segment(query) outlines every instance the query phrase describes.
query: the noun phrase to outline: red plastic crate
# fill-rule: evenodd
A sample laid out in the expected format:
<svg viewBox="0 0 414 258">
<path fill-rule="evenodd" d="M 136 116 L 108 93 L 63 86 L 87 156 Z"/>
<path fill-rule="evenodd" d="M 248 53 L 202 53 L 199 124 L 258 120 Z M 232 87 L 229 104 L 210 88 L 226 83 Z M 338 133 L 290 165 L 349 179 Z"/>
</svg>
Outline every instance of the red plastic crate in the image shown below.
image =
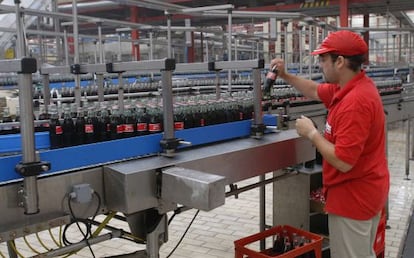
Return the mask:
<svg viewBox="0 0 414 258">
<path fill-rule="evenodd" d="M 374 244 L 374 250 L 378 258 L 382 251 L 383 254 L 384 253 L 385 245 L 385 240 L 386 222 L 386 218 L 385 213 L 384 211 L 381 215 L 380 221 L 377 229 L 376 238 Z"/>
<path fill-rule="evenodd" d="M 235 258 L 267 258 L 271 257 L 284 258 L 293 258 L 311 251 L 314 251 L 316 258 L 322 258 L 322 243 L 323 237 L 319 235 L 306 231 L 292 227 L 288 225 L 280 225 L 256 234 L 234 241 L 235 247 Z M 248 248 L 246 245 L 259 241 L 283 232 L 285 229 L 290 236 L 293 233 L 295 233 L 299 236 L 304 236 L 311 241 L 302 246 L 282 254 L 276 255 L 272 255 L 270 251 L 272 248 L 262 251 L 256 251 Z"/>
</svg>

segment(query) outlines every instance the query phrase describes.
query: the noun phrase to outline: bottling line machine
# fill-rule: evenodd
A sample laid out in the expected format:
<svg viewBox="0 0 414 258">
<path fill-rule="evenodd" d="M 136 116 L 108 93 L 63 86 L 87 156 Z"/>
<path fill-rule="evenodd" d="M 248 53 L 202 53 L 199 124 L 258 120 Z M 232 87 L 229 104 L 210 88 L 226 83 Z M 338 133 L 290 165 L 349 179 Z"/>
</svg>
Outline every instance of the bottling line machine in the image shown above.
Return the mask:
<svg viewBox="0 0 414 258">
<path fill-rule="evenodd" d="M 78 250 L 113 238 L 122 237 L 138 244 L 145 244 L 146 248 L 138 255 L 153 258 L 159 257 L 159 247 L 168 240 L 167 213 L 184 207 L 209 211 L 225 203 L 225 197 L 256 187 L 261 187 L 278 179 L 296 175 L 291 173 L 276 174 L 270 179 L 265 179 L 265 174 L 315 159 L 315 149 L 308 141 L 298 136 L 292 125 L 295 119 L 303 114 L 311 117 L 323 129 L 326 111 L 321 103 L 306 100 L 297 95 L 292 88 L 279 80 L 274 87 L 271 99 L 262 101 L 261 76 L 265 68 L 263 60 L 232 61 L 180 64 L 169 58 L 149 61 L 139 61 L 92 64 L 81 64 L 75 54 L 75 64 L 57 67 L 46 65 L 38 67 L 35 59 L 27 57 L 23 50 L 24 42 L 20 37 L 18 41 L 20 52 L 17 59 L 1 61 L 0 73 L 17 72 L 18 76 L 20 119 L 20 134 L 0 135 L 0 150 L 4 152 L 0 157 L 0 210 L 0 242 L 7 242 L 10 257 L 17 257 L 15 240 L 31 234 L 74 223 L 86 223 L 88 229 L 83 238 L 75 242 L 66 242 L 64 246 L 36 255 L 40 257 L 53 257 L 72 253 Z M 51 74 L 71 74 L 75 79 L 75 93 L 72 101 L 79 105 L 81 101 L 80 86 L 81 75 L 88 74 L 96 75 L 99 82 L 96 100 L 101 103 L 105 98 L 102 81 L 104 74 L 117 74 L 119 83 L 117 97 L 119 107 L 123 109 L 124 97 L 123 74 L 137 71 L 144 73 L 159 73 L 161 78 L 159 94 L 162 101 L 163 131 L 159 133 L 60 148 L 52 149 L 48 132 L 34 133 L 33 105 L 32 74 L 39 72 L 43 79 L 45 108 L 54 97 L 50 95 L 49 83 Z M 252 78 L 249 88 L 252 92 L 254 112 L 252 119 L 248 119 L 174 131 L 174 101 L 172 77 L 174 72 L 207 72 L 216 73 L 215 90 L 219 99 L 220 83 L 217 73 L 229 70 L 248 70 Z M 394 77 L 389 80 L 376 83 L 381 93 L 389 122 L 400 121 L 410 121 L 413 102 L 412 93 L 413 84 L 395 77 L 395 71 L 385 70 L 372 71 L 371 76 Z M 130 232 L 109 225 L 107 221 L 116 216 L 128 222 Z M 241 189 L 234 188 L 235 183 L 253 177 L 260 177 L 260 183 Z M 260 208 L 261 218 L 259 230 L 264 230 L 264 203 L 261 199 Z M 93 221 L 98 214 L 105 214 L 108 218 L 101 223 Z M 225 191 L 227 185 L 231 185 L 229 193 Z M 91 225 L 96 225 L 95 232 L 91 231 Z M 110 233 L 101 233 L 104 227 Z M 20 17 L 19 7 L 15 16 Z M 412 66 L 409 71 L 412 76 Z"/>
</svg>

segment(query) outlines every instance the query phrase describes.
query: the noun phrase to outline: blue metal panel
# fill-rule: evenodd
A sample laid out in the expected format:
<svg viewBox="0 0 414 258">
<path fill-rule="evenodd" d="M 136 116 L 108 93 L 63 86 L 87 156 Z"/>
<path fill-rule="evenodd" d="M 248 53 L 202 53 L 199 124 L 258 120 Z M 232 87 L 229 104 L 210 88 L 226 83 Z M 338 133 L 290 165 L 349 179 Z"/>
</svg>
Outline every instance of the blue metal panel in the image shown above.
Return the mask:
<svg viewBox="0 0 414 258">
<path fill-rule="evenodd" d="M 162 133 L 109 141 L 50 150 L 44 150 L 50 146 L 47 132 L 43 133 L 36 133 L 36 146 L 39 150 L 40 158 L 41 161 L 47 161 L 51 163 L 51 170 L 43 174 L 50 174 L 58 172 L 67 171 L 128 159 L 135 158 L 142 156 L 159 153 L 161 152 L 160 142 L 163 136 Z M 250 120 L 240 121 L 176 131 L 175 137 L 191 142 L 193 146 L 201 145 L 211 143 L 238 138 L 249 137 L 251 124 Z M 6 182 L 18 179 L 22 177 L 15 170 L 15 166 L 20 162 L 22 157 L 19 153 L 18 155 L 13 155 L 0 157 L 0 182 Z M 11 149 L 21 151 L 20 135 L 12 135 L 9 137 L 0 137 L 1 143 Z M 276 117 L 272 115 L 264 115 L 264 124 L 271 125 L 276 125 Z M 180 148 L 187 147 L 183 144 Z M 10 146 L 15 143 L 17 146 Z"/>
</svg>

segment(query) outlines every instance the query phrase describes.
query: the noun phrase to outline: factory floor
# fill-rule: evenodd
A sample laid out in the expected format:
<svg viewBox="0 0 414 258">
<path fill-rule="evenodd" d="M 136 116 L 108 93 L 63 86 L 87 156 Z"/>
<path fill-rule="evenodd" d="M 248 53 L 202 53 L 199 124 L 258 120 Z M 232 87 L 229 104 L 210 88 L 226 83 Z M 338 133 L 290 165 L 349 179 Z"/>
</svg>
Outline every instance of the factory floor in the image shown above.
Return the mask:
<svg viewBox="0 0 414 258">
<path fill-rule="evenodd" d="M 259 192 L 257 188 L 240 194 L 237 199 L 233 197 L 226 198 L 226 204 L 209 212 L 201 211 L 195 219 L 184 239 L 172 255 L 168 256 L 177 244 L 196 213 L 196 210 L 190 210 L 175 216 L 169 227 L 169 241 L 161 247 L 160 258 L 170 257 L 183 258 L 234 258 L 234 241 L 259 232 Z M 387 224 L 384 258 L 400 258 L 403 252 L 411 215 L 414 196 L 414 180 L 407 180 L 405 169 L 406 133 L 406 124 L 398 122 L 388 126 L 388 148 L 389 166 L 391 174 L 391 185 L 389 197 L 389 214 Z M 50 232 L 41 232 L 39 239 L 35 236 L 26 237 L 31 248 L 21 239 L 15 241 L 22 258 L 36 255 L 32 249 L 43 252 L 48 248 L 56 248 L 59 241 L 53 241 L 53 237 L 58 238 L 59 233 L 56 228 Z M 108 257 L 139 251 L 146 247 L 121 239 L 113 239 L 91 246 L 95 257 Z M 267 225 L 272 225 L 272 183 L 266 186 L 266 221 Z M 94 257 L 87 247 L 69 257 Z M 4 243 L 0 245 L 0 257 L 8 256 L 7 247 Z M 409 179 L 414 179 L 414 162 L 410 160 L 410 170 Z M 257 178 L 253 178 L 237 184 L 241 186 L 257 182 Z M 69 237 L 73 234 L 74 239 L 80 235 L 75 226 L 69 233 Z M 112 221 L 113 225 L 127 229 L 124 222 Z M 131 255 L 127 257 L 141 257 L 137 255 Z M 103 216 L 97 218 L 102 220 Z"/>
</svg>

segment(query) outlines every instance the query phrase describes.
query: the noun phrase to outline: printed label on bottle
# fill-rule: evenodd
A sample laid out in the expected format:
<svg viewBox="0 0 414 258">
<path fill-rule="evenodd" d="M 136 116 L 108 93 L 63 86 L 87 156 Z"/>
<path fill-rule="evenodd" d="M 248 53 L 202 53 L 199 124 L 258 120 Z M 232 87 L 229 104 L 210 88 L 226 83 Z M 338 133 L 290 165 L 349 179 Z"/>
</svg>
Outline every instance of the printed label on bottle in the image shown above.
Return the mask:
<svg viewBox="0 0 414 258">
<path fill-rule="evenodd" d="M 111 125 L 112 124 L 108 123 L 106 125 L 106 132 L 110 132 L 111 130 Z"/>
<path fill-rule="evenodd" d="M 148 124 L 146 123 L 137 123 L 137 131 L 142 132 L 144 132 L 148 130 Z"/>
<path fill-rule="evenodd" d="M 85 133 L 94 133 L 94 129 L 93 124 L 86 124 L 85 123 L 84 128 Z"/>
<path fill-rule="evenodd" d="M 122 134 L 124 131 L 124 126 L 122 125 L 118 125 L 117 124 L 116 129 L 117 134 Z"/>
<path fill-rule="evenodd" d="M 184 128 L 184 122 L 174 122 L 174 129 L 177 130 L 183 130 Z"/>
<path fill-rule="evenodd" d="M 153 124 L 149 124 L 149 131 L 152 132 L 157 132 L 161 131 L 161 125 L 160 123 L 157 123 Z"/>
<path fill-rule="evenodd" d="M 50 126 L 50 124 L 48 123 L 42 123 L 41 125 L 42 127 L 46 127 L 49 128 Z"/>
<path fill-rule="evenodd" d="M 134 131 L 134 129 L 133 124 L 124 124 L 124 132 L 127 133 L 133 133 Z"/>
<path fill-rule="evenodd" d="M 200 126 L 205 126 L 205 119 L 201 118 L 203 119 L 200 119 Z"/>
<path fill-rule="evenodd" d="M 239 112 L 239 120 L 243 120 L 244 119 L 244 115 L 243 112 Z"/>
<path fill-rule="evenodd" d="M 55 131 L 56 135 L 60 135 L 63 134 L 63 130 L 62 126 L 57 125 L 55 128 Z"/>
</svg>

